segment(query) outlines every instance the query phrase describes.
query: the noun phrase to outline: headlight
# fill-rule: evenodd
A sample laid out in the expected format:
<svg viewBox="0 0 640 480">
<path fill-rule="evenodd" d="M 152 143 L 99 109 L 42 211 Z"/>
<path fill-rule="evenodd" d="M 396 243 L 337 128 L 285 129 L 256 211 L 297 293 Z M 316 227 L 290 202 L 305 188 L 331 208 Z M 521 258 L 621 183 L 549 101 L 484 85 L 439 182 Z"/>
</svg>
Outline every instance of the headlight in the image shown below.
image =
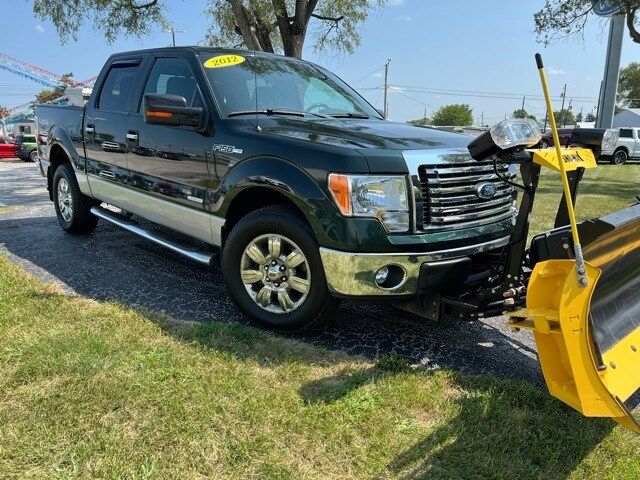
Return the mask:
<svg viewBox="0 0 640 480">
<path fill-rule="evenodd" d="M 601 152 L 612 152 L 615 148 L 618 140 L 619 134 L 619 130 L 615 129 L 606 129 L 603 135 L 601 146 Z"/>
<path fill-rule="evenodd" d="M 483 160 L 490 157 L 495 154 L 516 147 L 529 147 L 534 145 L 540 141 L 542 137 L 540 129 L 536 121 L 532 119 L 509 119 L 500 122 L 492 127 L 486 132 L 476 138 L 468 145 L 468 149 L 472 157 L 477 160 Z"/>
<path fill-rule="evenodd" d="M 409 205 L 407 191 L 407 179 L 403 176 L 347 175 L 336 174 L 330 174 L 328 180 L 329 188 L 338 207 L 343 215 L 357 217 L 368 217 L 377 218 L 389 232 L 406 232 L 409 228 Z"/>
</svg>

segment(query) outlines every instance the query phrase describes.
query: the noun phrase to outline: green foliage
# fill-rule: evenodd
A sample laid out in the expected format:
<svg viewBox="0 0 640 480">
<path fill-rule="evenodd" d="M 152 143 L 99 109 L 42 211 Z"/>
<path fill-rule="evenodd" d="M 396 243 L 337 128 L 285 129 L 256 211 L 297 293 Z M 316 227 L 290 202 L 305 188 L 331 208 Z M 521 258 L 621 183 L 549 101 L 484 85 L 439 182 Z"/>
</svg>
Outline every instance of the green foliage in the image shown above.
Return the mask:
<svg viewBox="0 0 640 480">
<path fill-rule="evenodd" d="M 387 0 L 206 0 L 195 7 L 190 3 L 196 14 L 203 11 L 211 20 L 211 25 L 205 35 L 205 42 L 211 45 L 233 47 L 283 53 L 290 56 L 301 57 L 306 38 L 311 32 L 315 51 L 335 50 L 351 54 L 360 45 L 361 39 L 358 28 L 368 17 L 373 8 L 385 6 Z M 168 23 L 163 13 L 169 0 L 32 0 L 35 17 L 52 21 L 63 42 L 71 38 L 76 39 L 77 32 L 84 22 L 92 24 L 97 30 L 101 30 L 110 43 L 121 35 L 141 36 L 148 33 L 152 26 L 169 27 Z"/>
<path fill-rule="evenodd" d="M 8 116 L 9 114 L 9 112 L 7 108 L 3 106 L 0 106 L 0 118 L 3 118 Z"/>
<path fill-rule="evenodd" d="M 351 54 L 360 45 L 361 39 L 358 29 L 359 25 L 367 20 L 371 9 L 385 5 L 388 0 L 296 0 L 210 0 L 205 12 L 212 19 L 212 24 L 206 34 L 205 43 L 216 46 L 224 46 L 282 53 L 300 58 L 310 27 L 315 51 L 335 50 Z"/>
<path fill-rule="evenodd" d="M 66 41 L 70 38 L 77 39 L 77 32 L 84 22 L 92 24 L 95 29 L 102 31 L 109 42 L 113 42 L 120 34 L 140 36 L 148 33 L 152 24 L 165 24 L 162 13 L 164 6 L 164 2 L 160 0 L 60 0 L 33 0 L 33 10 L 35 15 L 42 20 L 48 20 L 52 21 L 62 41 Z"/>
<path fill-rule="evenodd" d="M 575 125 L 576 121 L 575 116 L 572 111 L 565 108 L 565 109 L 558 111 L 554 111 L 555 121 L 556 119 L 556 124 L 560 127 L 570 125 Z"/>
<path fill-rule="evenodd" d="M 618 103 L 631 108 L 636 108 L 640 107 L 640 63 L 636 62 L 632 62 L 626 67 L 620 69 L 620 76 L 618 90 Z"/>
<path fill-rule="evenodd" d="M 431 125 L 431 121 L 428 117 L 424 117 L 422 118 L 416 119 L 408 121 L 409 124 L 417 126 L 424 126 Z"/>
<path fill-rule="evenodd" d="M 431 120 L 431 124 L 438 126 L 465 126 L 472 125 L 473 121 L 473 109 L 467 104 L 451 104 L 440 107 L 434 114 Z"/>
<path fill-rule="evenodd" d="M 591 113 L 587 113 L 587 114 L 584 121 L 587 122 L 594 122 L 596 121 L 596 117 L 595 115 Z"/>
<path fill-rule="evenodd" d="M 512 118 L 520 118 L 518 119 L 530 118 L 535 120 L 536 118 L 535 116 L 529 113 L 524 109 L 519 108 L 521 109 L 516 109 L 512 114 Z"/>
<path fill-rule="evenodd" d="M 546 45 L 571 36 L 581 36 L 589 19 L 596 16 L 593 12 L 593 0 L 546 0 L 543 8 L 534 14 L 535 31 L 539 40 Z M 637 12 L 640 7 L 640 0 L 608 0 L 617 3 L 621 12 L 625 14 L 627 27 L 630 36 L 635 43 L 640 43 L 640 33 L 637 29 Z"/>
</svg>

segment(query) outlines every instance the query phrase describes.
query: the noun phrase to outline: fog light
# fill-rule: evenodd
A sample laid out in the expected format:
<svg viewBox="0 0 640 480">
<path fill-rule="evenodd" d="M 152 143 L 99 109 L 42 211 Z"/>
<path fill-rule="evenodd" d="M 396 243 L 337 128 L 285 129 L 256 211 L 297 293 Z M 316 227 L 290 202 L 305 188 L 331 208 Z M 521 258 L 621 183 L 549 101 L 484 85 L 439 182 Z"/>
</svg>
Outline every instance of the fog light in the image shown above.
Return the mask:
<svg viewBox="0 0 640 480">
<path fill-rule="evenodd" d="M 376 272 L 375 276 L 375 280 L 376 284 L 380 286 L 384 284 L 385 283 L 387 279 L 389 274 L 389 270 L 387 266 L 383 266 Z"/>
</svg>

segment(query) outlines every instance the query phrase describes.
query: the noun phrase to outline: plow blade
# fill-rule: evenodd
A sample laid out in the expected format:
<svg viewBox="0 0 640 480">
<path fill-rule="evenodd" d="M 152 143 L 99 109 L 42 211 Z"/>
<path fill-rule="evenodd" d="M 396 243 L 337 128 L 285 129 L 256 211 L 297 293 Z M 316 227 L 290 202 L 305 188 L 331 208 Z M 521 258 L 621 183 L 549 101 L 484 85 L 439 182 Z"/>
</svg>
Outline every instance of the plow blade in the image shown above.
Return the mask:
<svg viewBox="0 0 640 480">
<path fill-rule="evenodd" d="M 609 417 L 628 428 L 640 434 L 640 426 L 632 411 L 640 384 L 640 204 L 610 215 L 579 224 L 580 235 L 583 241 L 588 286 L 583 287 L 578 284 L 575 261 L 568 259 L 552 259 L 538 262 L 533 269 L 528 286 L 526 309 L 510 313 L 512 326 L 533 331 L 545 380 L 551 394 L 587 416 L 594 417 Z"/>
</svg>

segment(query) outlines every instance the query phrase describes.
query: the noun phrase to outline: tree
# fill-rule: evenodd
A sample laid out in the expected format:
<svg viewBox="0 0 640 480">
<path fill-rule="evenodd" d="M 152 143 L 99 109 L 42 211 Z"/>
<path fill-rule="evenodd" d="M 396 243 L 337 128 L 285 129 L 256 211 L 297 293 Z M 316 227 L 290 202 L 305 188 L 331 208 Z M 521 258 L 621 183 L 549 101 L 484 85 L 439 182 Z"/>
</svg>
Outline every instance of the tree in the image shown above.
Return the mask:
<svg viewBox="0 0 640 480">
<path fill-rule="evenodd" d="M 335 49 L 351 54 L 361 42 L 358 26 L 367 19 L 371 8 L 385 5 L 389 0 L 207 0 L 205 11 L 213 22 L 206 33 L 205 42 L 218 46 L 229 46 L 269 52 L 281 52 L 288 56 L 300 57 L 313 19 L 314 47 L 317 51 Z M 52 20 L 63 42 L 69 37 L 76 38 L 76 33 L 85 19 L 91 19 L 93 24 L 103 31 L 108 41 L 114 41 L 121 32 L 127 35 L 141 35 L 147 33 L 153 23 L 164 27 L 169 24 L 162 14 L 167 0 L 76 0 L 72 2 L 65 0 L 34 0 L 34 12 L 39 18 Z"/>
<path fill-rule="evenodd" d="M 528 113 L 525 109 L 520 108 L 515 110 L 512 114 L 512 118 L 527 118 L 534 119 L 535 121 L 536 117 L 533 115 Z"/>
<path fill-rule="evenodd" d="M 440 107 L 434 114 L 431 120 L 431 124 L 438 126 L 467 126 L 473 124 L 473 112 L 471 107 L 467 104 L 451 104 Z"/>
<path fill-rule="evenodd" d="M 582 35 L 589 18 L 595 16 L 593 12 L 593 0 L 546 0 L 543 8 L 534 14 L 535 31 L 540 41 L 547 44 L 572 35 Z M 627 27 L 630 36 L 635 43 L 640 43 L 640 33 L 638 29 L 638 19 L 637 14 L 640 7 L 640 0 L 608 0 L 617 4 L 621 13 L 624 13 Z"/>
<path fill-rule="evenodd" d="M 596 121 L 596 117 L 594 114 L 590 113 L 588 113 L 585 118 L 585 122 L 594 122 Z"/>
<path fill-rule="evenodd" d="M 431 125 L 431 121 L 429 118 L 424 117 L 417 119 L 408 121 L 409 124 L 417 126 L 422 126 Z"/>
<path fill-rule="evenodd" d="M 9 116 L 9 111 L 6 107 L 2 106 L 0 106 L 0 118 L 5 118 Z"/>
<path fill-rule="evenodd" d="M 640 107 L 640 63 L 636 62 L 632 62 L 626 67 L 620 69 L 620 76 L 618 88 L 618 103 L 631 108 L 636 108 Z"/>
<path fill-rule="evenodd" d="M 572 111 L 565 108 L 565 109 L 558 111 L 554 111 L 555 121 L 558 126 L 575 125 L 576 119 Z"/>
</svg>

